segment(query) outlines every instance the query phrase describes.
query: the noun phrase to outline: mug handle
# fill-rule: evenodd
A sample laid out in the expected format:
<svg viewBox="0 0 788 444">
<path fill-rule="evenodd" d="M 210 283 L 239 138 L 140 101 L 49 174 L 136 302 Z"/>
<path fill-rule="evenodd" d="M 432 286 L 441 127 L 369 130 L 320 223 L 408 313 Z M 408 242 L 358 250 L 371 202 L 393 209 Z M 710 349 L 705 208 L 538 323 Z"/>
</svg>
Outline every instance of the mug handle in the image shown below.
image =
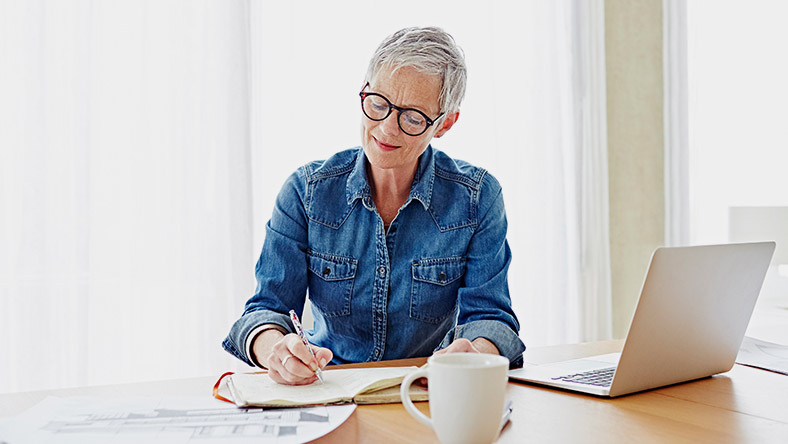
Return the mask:
<svg viewBox="0 0 788 444">
<path fill-rule="evenodd" d="M 415 380 L 415 379 L 423 377 L 428 378 L 427 369 L 422 369 L 411 373 L 404 378 L 401 384 L 400 393 L 402 403 L 407 412 L 417 420 L 427 426 L 434 430 L 432 424 L 431 419 L 416 409 L 410 397 L 410 387 Z"/>
</svg>

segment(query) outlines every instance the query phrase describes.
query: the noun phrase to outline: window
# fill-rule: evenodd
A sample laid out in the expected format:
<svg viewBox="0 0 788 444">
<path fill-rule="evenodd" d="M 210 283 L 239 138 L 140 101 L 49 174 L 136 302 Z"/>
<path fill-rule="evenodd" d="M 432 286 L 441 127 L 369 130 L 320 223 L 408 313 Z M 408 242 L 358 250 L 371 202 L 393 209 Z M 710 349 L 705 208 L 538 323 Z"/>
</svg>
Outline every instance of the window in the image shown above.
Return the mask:
<svg viewBox="0 0 788 444">
<path fill-rule="evenodd" d="M 788 78 L 788 59 L 785 55 L 788 32 L 783 20 L 788 14 L 788 3 L 767 0 L 729 1 L 709 2 L 688 2 L 688 70 L 690 243 L 697 244 L 724 242 L 728 240 L 728 211 L 731 206 L 788 206 Z"/>
<path fill-rule="evenodd" d="M 788 239 L 788 222 L 775 224 L 775 218 L 788 219 L 788 100 L 788 59 L 785 55 L 788 32 L 783 20 L 788 14 L 788 3 L 768 0 L 736 1 L 728 0 L 711 2 L 687 2 L 688 135 L 689 139 L 689 240 L 692 245 L 768 238 L 778 240 L 777 253 L 767 274 L 747 335 L 782 343 L 788 342 L 785 332 L 786 312 L 782 307 L 788 307 L 788 275 L 785 271 L 786 246 L 780 239 Z M 750 219 L 751 227 L 741 226 L 744 218 Z"/>
</svg>

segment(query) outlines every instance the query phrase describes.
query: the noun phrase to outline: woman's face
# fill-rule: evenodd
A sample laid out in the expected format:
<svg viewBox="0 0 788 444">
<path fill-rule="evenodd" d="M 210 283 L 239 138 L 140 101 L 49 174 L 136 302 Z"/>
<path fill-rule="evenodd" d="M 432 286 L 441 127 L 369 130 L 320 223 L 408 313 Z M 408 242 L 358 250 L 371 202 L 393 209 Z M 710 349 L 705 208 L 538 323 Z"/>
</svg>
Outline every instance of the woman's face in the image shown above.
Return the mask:
<svg viewBox="0 0 788 444">
<path fill-rule="evenodd" d="M 411 136 L 404 133 L 398 125 L 398 111 L 393 109 L 391 113 L 384 121 L 374 121 L 368 118 L 362 112 L 362 146 L 372 168 L 412 174 L 418 158 L 424 151 L 433 137 L 439 137 L 448 130 L 456 117 L 450 116 L 431 126 L 420 136 Z M 381 70 L 366 91 L 383 95 L 394 105 L 404 108 L 414 108 L 422 112 L 432 119 L 438 117 L 441 112 L 439 101 L 441 82 L 438 77 L 421 73 L 410 67 L 402 67 L 392 74 L 388 69 Z"/>
</svg>

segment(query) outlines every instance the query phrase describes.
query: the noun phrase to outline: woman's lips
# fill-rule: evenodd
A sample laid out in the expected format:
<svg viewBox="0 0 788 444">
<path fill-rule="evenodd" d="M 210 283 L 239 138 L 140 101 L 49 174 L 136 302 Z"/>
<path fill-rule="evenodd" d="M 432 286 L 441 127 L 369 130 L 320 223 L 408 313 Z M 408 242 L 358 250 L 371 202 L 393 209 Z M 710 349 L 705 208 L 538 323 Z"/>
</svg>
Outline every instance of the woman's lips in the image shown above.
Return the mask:
<svg viewBox="0 0 788 444">
<path fill-rule="evenodd" d="M 388 144 L 378 141 L 380 140 L 374 139 L 378 147 L 382 150 L 387 152 L 395 150 L 399 148 L 398 146 Z"/>
</svg>

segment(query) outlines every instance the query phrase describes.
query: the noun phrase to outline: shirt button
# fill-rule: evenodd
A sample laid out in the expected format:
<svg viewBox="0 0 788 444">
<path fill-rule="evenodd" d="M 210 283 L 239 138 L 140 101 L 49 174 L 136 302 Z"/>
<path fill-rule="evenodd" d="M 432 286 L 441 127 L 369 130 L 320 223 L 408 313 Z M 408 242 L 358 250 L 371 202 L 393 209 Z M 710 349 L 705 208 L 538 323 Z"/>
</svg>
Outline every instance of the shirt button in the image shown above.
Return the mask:
<svg viewBox="0 0 788 444">
<path fill-rule="evenodd" d="M 385 276 L 386 272 L 386 271 L 385 267 L 381 266 L 380 268 L 379 266 L 378 272 L 381 277 Z"/>
</svg>

